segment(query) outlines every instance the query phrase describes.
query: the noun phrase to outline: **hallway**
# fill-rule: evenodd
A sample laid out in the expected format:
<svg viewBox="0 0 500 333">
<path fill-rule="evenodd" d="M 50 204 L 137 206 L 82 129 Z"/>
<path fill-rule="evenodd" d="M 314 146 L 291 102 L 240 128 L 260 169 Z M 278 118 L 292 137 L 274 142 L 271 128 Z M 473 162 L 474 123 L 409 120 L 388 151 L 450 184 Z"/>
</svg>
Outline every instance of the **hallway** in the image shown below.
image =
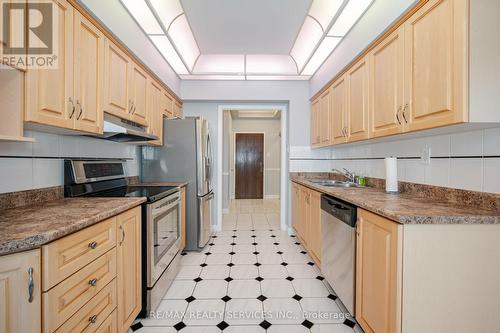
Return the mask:
<svg viewBox="0 0 500 333">
<path fill-rule="evenodd" d="M 229 211 L 223 218 L 223 230 L 213 237 L 206 249 L 201 253 L 184 253 L 181 260 L 181 269 L 176 279 L 160 305 L 155 318 L 142 320 L 131 328 L 140 332 L 193 332 L 197 333 L 226 332 L 248 333 L 259 332 L 279 332 L 294 333 L 298 332 L 353 333 L 353 323 L 345 318 L 319 272 L 318 268 L 295 237 L 281 231 L 279 227 L 279 200 L 231 200 Z"/>
</svg>

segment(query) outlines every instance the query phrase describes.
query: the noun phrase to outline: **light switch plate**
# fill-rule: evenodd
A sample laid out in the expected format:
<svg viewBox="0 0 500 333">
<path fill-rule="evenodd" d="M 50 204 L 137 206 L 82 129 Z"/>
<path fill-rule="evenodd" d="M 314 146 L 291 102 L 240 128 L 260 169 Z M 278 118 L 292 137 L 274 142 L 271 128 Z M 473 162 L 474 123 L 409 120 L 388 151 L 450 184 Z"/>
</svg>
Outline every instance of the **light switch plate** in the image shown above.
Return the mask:
<svg viewBox="0 0 500 333">
<path fill-rule="evenodd" d="M 426 147 L 422 149 L 420 158 L 420 162 L 423 164 L 428 165 L 430 164 L 431 154 L 431 149 L 430 147 Z"/>
</svg>

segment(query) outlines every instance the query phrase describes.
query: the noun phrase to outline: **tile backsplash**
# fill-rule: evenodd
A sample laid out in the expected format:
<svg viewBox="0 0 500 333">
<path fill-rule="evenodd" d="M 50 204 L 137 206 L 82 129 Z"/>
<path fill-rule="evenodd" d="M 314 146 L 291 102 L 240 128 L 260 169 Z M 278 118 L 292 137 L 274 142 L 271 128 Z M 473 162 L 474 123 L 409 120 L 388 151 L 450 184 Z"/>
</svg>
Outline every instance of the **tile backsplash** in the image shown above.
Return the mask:
<svg viewBox="0 0 500 333">
<path fill-rule="evenodd" d="M 14 142 L 0 141 L 0 193 L 19 191 L 63 185 L 63 158 L 127 158 L 127 176 L 139 176 L 139 156 L 138 146 L 114 142 L 83 136 L 72 136 L 53 134 L 35 131 L 25 131 L 25 136 L 34 138 L 36 142 Z"/>
<path fill-rule="evenodd" d="M 414 138 L 402 138 L 394 137 L 391 142 L 363 143 L 353 144 L 331 148 L 312 150 L 307 147 L 290 147 L 290 172 L 307 171 L 315 172 L 329 171 L 333 168 L 341 169 L 345 168 L 360 175 L 379 178 L 385 178 L 385 168 L 383 158 L 390 156 L 398 156 L 398 179 L 402 181 L 447 187 L 468 190 L 495 193 L 500 193 L 500 178 L 498 174 L 500 170 L 500 127 L 487 129 Z M 430 163 L 426 164 L 421 161 L 420 157 L 424 149 L 430 149 L 431 155 Z"/>
</svg>

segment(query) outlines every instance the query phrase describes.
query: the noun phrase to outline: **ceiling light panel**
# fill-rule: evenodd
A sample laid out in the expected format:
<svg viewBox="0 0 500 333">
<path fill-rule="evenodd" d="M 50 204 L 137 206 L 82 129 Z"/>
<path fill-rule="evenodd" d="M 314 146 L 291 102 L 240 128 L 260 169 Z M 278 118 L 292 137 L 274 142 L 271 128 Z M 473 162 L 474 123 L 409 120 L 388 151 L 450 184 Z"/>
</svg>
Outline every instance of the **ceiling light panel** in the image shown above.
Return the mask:
<svg viewBox="0 0 500 333">
<path fill-rule="evenodd" d="M 272 80 L 279 81 L 296 81 L 301 80 L 305 81 L 309 80 L 311 76 L 301 75 L 247 75 L 246 78 L 247 80 L 256 81 L 268 81 Z"/>
<path fill-rule="evenodd" d="M 177 74 L 187 74 L 189 73 L 187 69 L 176 51 L 170 42 L 168 38 L 164 35 L 153 35 L 149 36 L 152 41 L 160 52 L 171 66 Z"/>
<path fill-rule="evenodd" d="M 195 63 L 200 53 L 198 46 L 188 23 L 186 16 L 183 14 L 173 21 L 169 30 L 168 34 L 188 68 L 192 70 Z"/>
<path fill-rule="evenodd" d="M 183 13 L 183 9 L 181 5 L 179 0 L 149 0 L 152 7 L 157 14 L 158 17 L 166 30 L 168 30 L 171 24 L 175 18 Z M 135 0 L 128 0 L 133 1 Z"/>
<path fill-rule="evenodd" d="M 136 21 L 139 24 L 146 34 L 162 34 L 164 33 L 160 25 L 144 0 L 121 0 L 123 4 Z"/>
<path fill-rule="evenodd" d="M 350 0 L 347 5 L 346 5 L 328 33 L 328 36 L 338 36 L 342 37 L 346 35 L 371 4 L 372 4 L 374 0 Z"/>
<path fill-rule="evenodd" d="M 309 61 L 301 74 L 306 75 L 313 75 L 335 48 L 338 44 L 342 38 L 340 37 L 325 37 L 316 51 Z"/>
<path fill-rule="evenodd" d="M 327 30 L 331 22 L 344 2 L 344 0 L 313 0 L 309 13 L 309 15 L 316 19 L 321 25 L 323 32 Z"/>
<path fill-rule="evenodd" d="M 244 55 L 208 55 L 202 54 L 198 59 L 193 70 L 193 74 L 244 74 L 245 70 Z"/>
<path fill-rule="evenodd" d="M 246 74 L 252 74 L 293 75 L 297 75 L 297 69 L 295 63 L 292 58 L 288 55 L 246 55 Z"/>
<path fill-rule="evenodd" d="M 304 66 L 305 65 L 311 54 L 322 37 L 323 33 L 322 29 L 318 22 L 311 17 L 307 16 L 301 29 L 299 33 L 296 41 L 291 51 L 291 55 L 294 59 L 300 72 Z"/>
<path fill-rule="evenodd" d="M 191 80 L 233 80 L 238 81 L 245 80 L 245 76 L 243 75 L 203 75 L 191 74 L 189 75 L 180 75 L 181 80 L 182 79 Z"/>
</svg>

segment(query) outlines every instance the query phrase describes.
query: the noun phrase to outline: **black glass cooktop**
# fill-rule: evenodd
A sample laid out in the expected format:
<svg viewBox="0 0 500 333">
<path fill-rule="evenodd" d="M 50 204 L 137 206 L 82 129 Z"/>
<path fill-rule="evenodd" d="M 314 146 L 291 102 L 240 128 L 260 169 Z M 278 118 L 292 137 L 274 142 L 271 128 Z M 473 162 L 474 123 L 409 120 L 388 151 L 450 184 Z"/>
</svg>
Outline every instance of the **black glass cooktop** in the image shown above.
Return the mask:
<svg viewBox="0 0 500 333">
<path fill-rule="evenodd" d="M 88 196 L 103 197 L 146 197 L 148 200 L 148 202 L 153 202 L 178 191 L 178 187 L 172 186 L 123 186 L 125 187 L 116 188 L 111 190 L 93 193 Z"/>
</svg>

